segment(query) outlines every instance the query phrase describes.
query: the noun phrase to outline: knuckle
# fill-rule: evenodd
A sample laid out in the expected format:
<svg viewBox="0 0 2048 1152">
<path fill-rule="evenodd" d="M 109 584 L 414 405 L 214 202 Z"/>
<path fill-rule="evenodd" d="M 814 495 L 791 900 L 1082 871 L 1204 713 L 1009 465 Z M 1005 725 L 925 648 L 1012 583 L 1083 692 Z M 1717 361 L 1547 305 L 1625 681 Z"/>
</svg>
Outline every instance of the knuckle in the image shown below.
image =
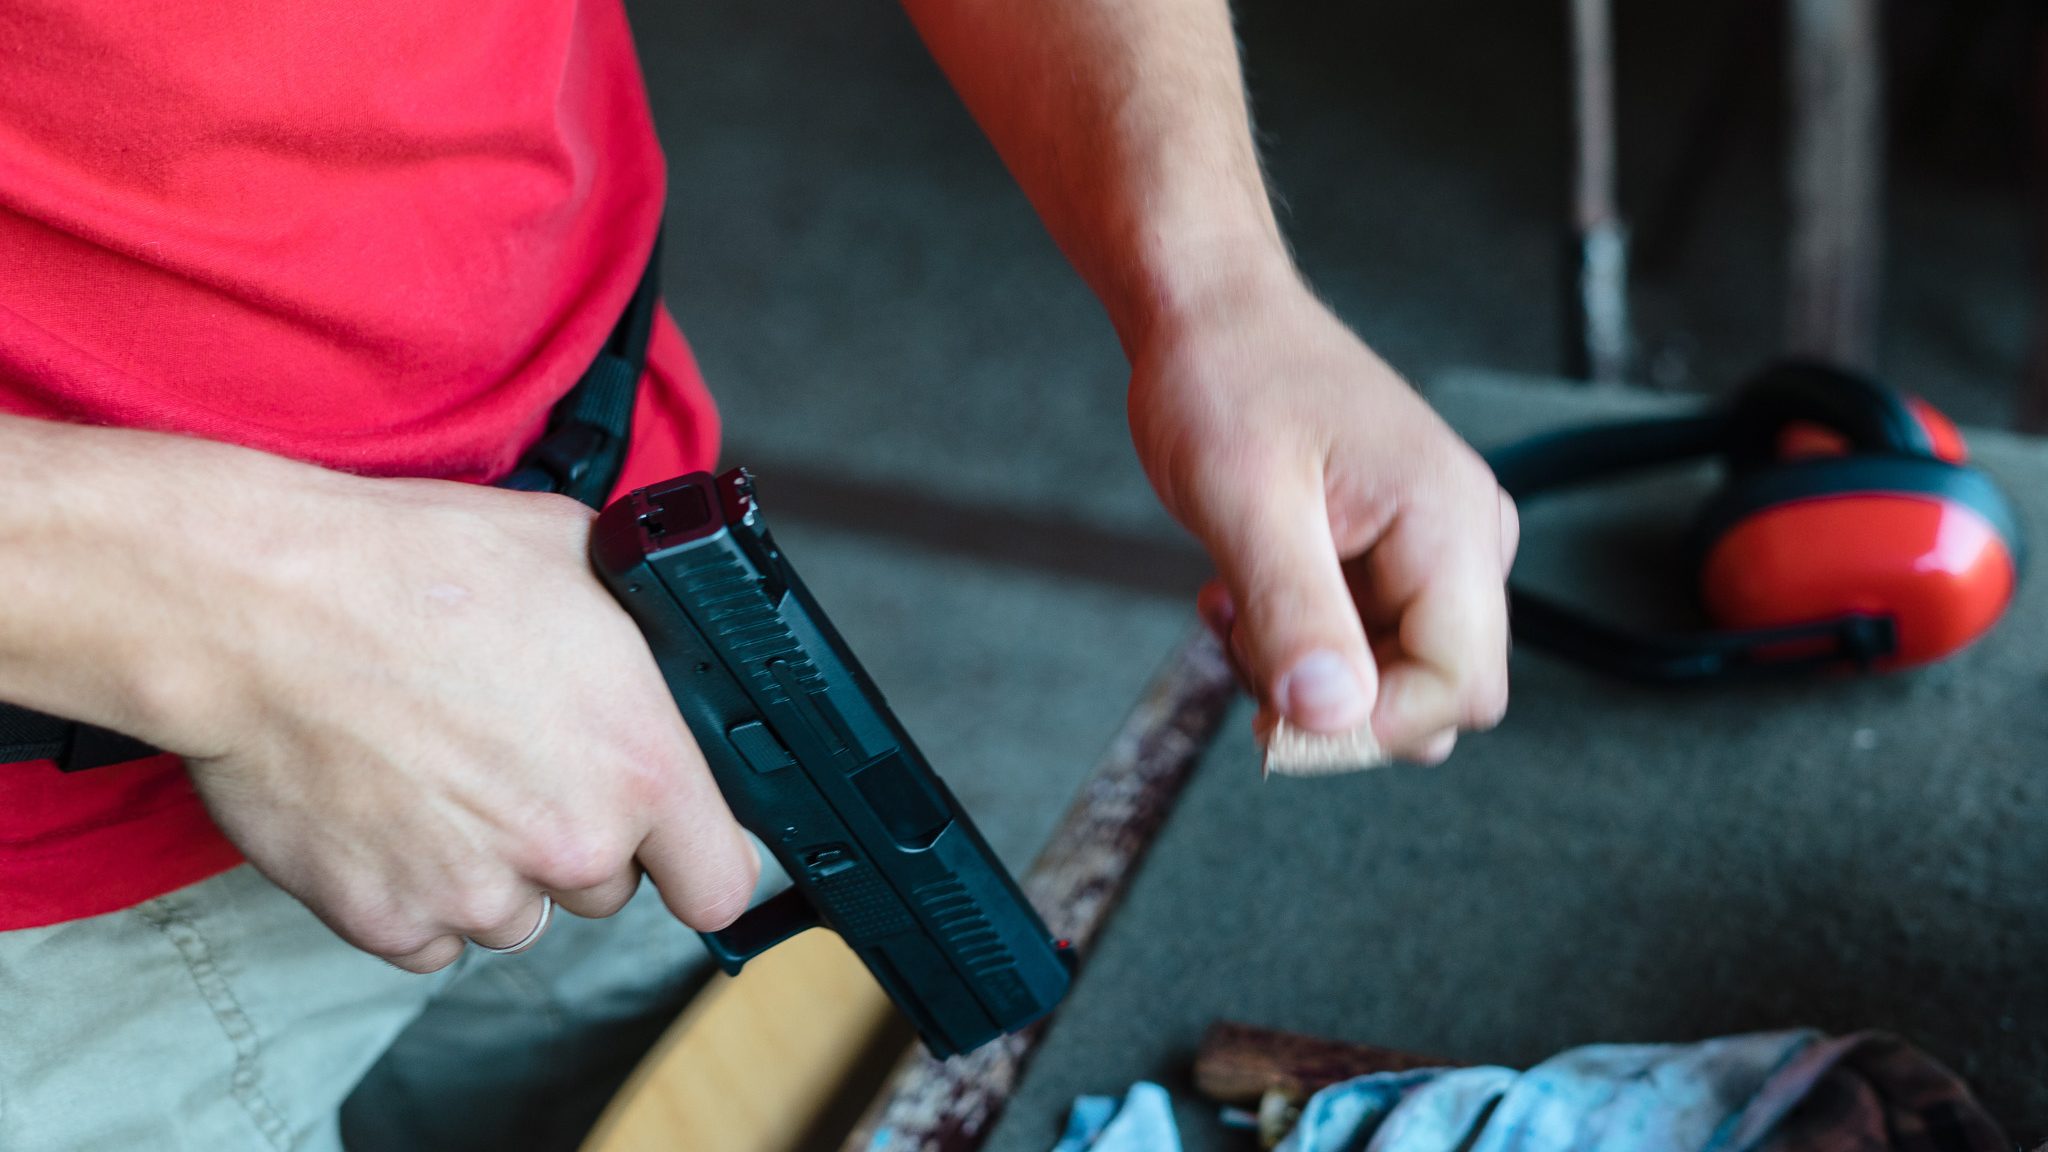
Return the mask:
<svg viewBox="0 0 2048 1152">
<path fill-rule="evenodd" d="M 1448 478 L 1454 486 L 1450 489 L 1459 503 L 1472 512 L 1492 519 L 1498 515 L 1506 495 L 1492 469 L 1477 451 L 1461 443 L 1456 463 L 1448 473 Z"/>
<path fill-rule="evenodd" d="M 545 888 L 563 890 L 584 890 L 602 885 L 618 873 L 627 852 L 615 844 L 615 838 L 599 834 L 586 827 L 570 827 L 555 832 L 533 856 L 531 874 Z"/>
<path fill-rule="evenodd" d="M 396 955 L 384 954 L 387 961 L 400 969 L 417 974 L 426 975 L 439 971 L 451 965 L 461 956 L 462 943 L 441 936 L 408 953 Z"/>
<path fill-rule="evenodd" d="M 1476 731 L 1486 731 L 1495 728 L 1505 719 L 1509 702 L 1509 690 L 1505 678 L 1501 677 L 1481 688 L 1475 695 L 1468 713 L 1466 727 Z"/>
<path fill-rule="evenodd" d="M 502 880 L 485 883 L 471 883 L 458 885 L 445 896 L 440 918 L 446 926 L 467 935 L 488 931 L 503 926 L 518 916 L 522 900 L 531 898 L 515 890 L 513 885 Z"/>
<path fill-rule="evenodd" d="M 418 951 L 432 940 L 434 934 L 417 917 L 404 915 L 391 901 L 368 898 L 360 894 L 342 893 L 321 902 L 320 912 L 336 933 L 361 950 L 387 958 L 404 956 Z"/>
<path fill-rule="evenodd" d="M 648 809 L 632 807 L 629 797 L 616 804 L 597 799 L 605 793 L 596 788 L 575 799 L 561 798 L 528 806 L 513 829 L 515 847 L 507 859 L 514 870 L 545 888 L 572 890 L 598 885 L 616 873 L 632 852 L 629 821 L 621 814 Z"/>
<path fill-rule="evenodd" d="M 433 940 L 436 935 L 423 924 L 402 924 L 394 922 L 344 928 L 344 934 L 349 941 L 364 951 L 389 959 L 396 964 L 400 959 L 420 954 Z"/>
<path fill-rule="evenodd" d="M 1481 452 L 1461 437 L 1452 432 L 1456 446 L 1455 457 L 1458 463 L 1458 475 L 1469 480 L 1478 481 L 1483 479 L 1485 483 L 1480 486 L 1481 490 L 1493 486 L 1494 473 Z"/>
<path fill-rule="evenodd" d="M 622 883 L 615 886 L 599 889 L 586 897 L 583 902 L 586 910 L 579 910 L 578 914 L 593 918 L 605 918 L 617 914 L 629 903 L 636 890 L 636 885 Z"/>
<path fill-rule="evenodd" d="M 641 811 L 660 805 L 672 796 L 678 777 L 678 757 L 674 754 L 662 755 L 649 753 L 624 757 L 616 770 L 616 777 L 626 802 Z"/>
</svg>

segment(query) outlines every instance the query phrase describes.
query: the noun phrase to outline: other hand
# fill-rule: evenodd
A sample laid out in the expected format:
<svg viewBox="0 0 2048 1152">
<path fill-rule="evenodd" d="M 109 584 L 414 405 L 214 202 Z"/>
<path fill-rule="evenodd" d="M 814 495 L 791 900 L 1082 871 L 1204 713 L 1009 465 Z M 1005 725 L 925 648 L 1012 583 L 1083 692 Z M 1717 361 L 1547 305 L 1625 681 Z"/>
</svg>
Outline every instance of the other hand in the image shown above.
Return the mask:
<svg viewBox="0 0 2048 1152">
<path fill-rule="evenodd" d="M 1516 510 L 1485 464 L 1402 379 L 1331 314 L 1289 269 L 1246 278 L 1178 307 L 1133 343 L 1130 419 L 1139 454 L 1165 506 L 1206 545 L 1222 576 L 1199 597 L 1202 616 L 1224 641 L 1241 676 L 1259 700 L 1262 731 L 1280 717 L 1307 730 L 1338 733 L 1368 723 L 1383 749 L 1394 757 L 1436 763 L 1448 756 L 1460 729 L 1486 729 L 1500 721 L 1508 701 L 1505 578 L 1519 542 Z"/>
</svg>

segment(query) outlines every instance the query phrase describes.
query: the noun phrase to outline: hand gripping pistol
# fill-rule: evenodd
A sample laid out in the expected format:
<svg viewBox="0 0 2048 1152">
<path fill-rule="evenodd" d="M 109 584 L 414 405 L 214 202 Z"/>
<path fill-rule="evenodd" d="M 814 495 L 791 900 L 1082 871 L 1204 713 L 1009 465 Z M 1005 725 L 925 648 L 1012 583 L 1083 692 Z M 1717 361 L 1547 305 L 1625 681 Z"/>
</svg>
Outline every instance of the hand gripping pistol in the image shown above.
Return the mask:
<svg viewBox="0 0 2048 1152">
<path fill-rule="evenodd" d="M 595 521 L 591 550 L 598 574 L 642 629 L 677 705 L 739 822 L 765 842 L 794 885 L 704 940 L 727 973 L 799 931 L 822 925 L 841 935 L 939 1058 L 967 1051 L 1045 1016 L 1070 984 L 1071 961 L 912 741 L 769 535 L 746 472 L 736 469 L 716 478 L 702 472 L 631 492 L 608 506 Z"/>
</svg>

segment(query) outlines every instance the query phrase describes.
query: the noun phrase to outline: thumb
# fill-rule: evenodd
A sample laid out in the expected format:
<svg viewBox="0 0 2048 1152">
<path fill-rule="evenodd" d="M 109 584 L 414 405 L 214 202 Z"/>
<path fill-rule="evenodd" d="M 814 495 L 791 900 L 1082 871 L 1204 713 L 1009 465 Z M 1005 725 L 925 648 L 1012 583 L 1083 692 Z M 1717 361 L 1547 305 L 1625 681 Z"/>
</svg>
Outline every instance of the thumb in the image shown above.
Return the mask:
<svg viewBox="0 0 2048 1152">
<path fill-rule="evenodd" d="M 1235 485 L 1236 493 L 1218 503 L 1203 535 L 1232 599 L 1232 642 L 1265 711 L 1303 729 L 1321 732 L 1344 732 L 1366 724 L 1377 694 L 1378 674 L 1341 566 L 1320 482 L 1304 476 L 1291 483 Z"/>
</svg>

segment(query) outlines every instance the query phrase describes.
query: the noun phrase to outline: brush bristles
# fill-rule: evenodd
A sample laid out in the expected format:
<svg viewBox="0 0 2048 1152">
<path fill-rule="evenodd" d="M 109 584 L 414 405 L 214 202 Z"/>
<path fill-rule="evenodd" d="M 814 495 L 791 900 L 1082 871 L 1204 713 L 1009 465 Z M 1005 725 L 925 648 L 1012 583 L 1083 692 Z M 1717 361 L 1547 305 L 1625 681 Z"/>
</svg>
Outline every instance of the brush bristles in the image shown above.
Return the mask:
<svg viewBox="0 0 2048 1152">
<path fill-rule="evenodd" d="M 1368 728 L 1363 727 L 1346 732 L 1331 734 L 1299 731 L 1282 720 L 1277 723 L 1267 739 L 1263 764 L 1263 775 L 1314 776 L 1365 770 L 1385 765 L 1389 760 Z"/>
</svg>

